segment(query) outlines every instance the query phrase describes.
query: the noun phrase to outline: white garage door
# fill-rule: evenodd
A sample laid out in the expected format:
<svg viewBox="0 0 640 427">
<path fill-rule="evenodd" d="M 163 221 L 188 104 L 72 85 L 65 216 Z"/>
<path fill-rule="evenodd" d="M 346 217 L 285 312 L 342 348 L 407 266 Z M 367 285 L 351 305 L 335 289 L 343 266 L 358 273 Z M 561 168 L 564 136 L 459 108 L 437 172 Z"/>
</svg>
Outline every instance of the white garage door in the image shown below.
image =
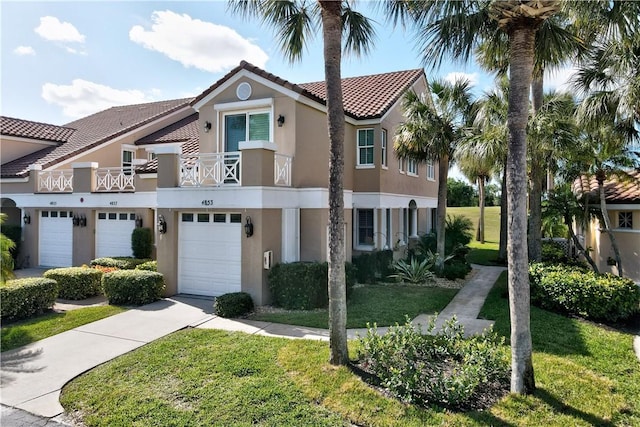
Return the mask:
<svg viewBox="0 0 640 427">
<path fill-rule="evenodd" d="M 241 288 L 241 249 L 242 227 L 240 214 L 218 213 L 181 213 L 180 217 L 178 255 L 178 291 L 181 293 L 210 296 L 217 296 L 231 292 L 239 292 Z"/>
<path fill-rule="evenodd" d="M 49 210 L 44 210 L 40 212 L 39 239 L 39 265 L 49 267 L 65 267 L 72 266 L 73 246 L 73 233 L 72 212 L 67 211 Z"/>
<path fill-rule="evenodd" d="M 96 257 L 133 256 L 131 245 L 131 236 L 135 226 L 136 213 L 120 212 L 98 212 L 98 218 L 96 230 Z"/>
</svg>

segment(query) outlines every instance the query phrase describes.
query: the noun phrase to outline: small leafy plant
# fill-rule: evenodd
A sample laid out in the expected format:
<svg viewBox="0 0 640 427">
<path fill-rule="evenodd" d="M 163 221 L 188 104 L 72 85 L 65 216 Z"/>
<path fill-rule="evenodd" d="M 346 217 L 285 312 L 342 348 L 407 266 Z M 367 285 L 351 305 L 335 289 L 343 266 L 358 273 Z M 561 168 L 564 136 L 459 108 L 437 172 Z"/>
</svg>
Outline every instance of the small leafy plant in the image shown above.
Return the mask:
<svg viewBox="0 0 640 427">
<path fill-rule="evenodd" d="M 410 262 L 406 262 L 405 260 L 399 260 L 393 264 L 396 273 L 387 277 L 414 284 L 423 284 L 434 279 L 435 275 L 432 271 L 430 271 L 434 264 L 433 260 L 426 259 L 419 261 L 415 258 L 411 258 Z"/>
</svg>

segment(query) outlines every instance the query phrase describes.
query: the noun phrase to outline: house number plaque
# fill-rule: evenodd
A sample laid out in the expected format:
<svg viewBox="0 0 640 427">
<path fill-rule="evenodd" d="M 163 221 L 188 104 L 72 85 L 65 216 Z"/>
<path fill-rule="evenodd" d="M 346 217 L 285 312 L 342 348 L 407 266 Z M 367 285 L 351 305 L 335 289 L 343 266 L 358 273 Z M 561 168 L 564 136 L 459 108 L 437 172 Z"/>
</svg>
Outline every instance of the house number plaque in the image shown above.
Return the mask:
<svg viewBox="0 0 640 427">
<path fill-rule="evenodd" d="M 215 202 L 211 199 L 203 199 L 201 203 L 202 206 L 212 206 L 214 203 Z"/>
</svg>

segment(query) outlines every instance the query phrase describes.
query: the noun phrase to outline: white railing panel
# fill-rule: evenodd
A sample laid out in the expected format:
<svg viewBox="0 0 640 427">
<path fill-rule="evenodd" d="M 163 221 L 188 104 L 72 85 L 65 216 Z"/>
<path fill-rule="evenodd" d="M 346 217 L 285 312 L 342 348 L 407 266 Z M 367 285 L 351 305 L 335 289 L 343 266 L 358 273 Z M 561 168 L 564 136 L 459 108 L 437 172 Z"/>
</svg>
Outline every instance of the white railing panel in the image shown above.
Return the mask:
<svg viewBox="0 0 640 427">
<path fill-rule="evenodd" d="M 240 173 L 241 159 L 241 152 L 231 152 L 229 153 L 221 153 L 190 155 L 184 155 L 180 157 L 180 187 L 197 187 L 216 186 L 241 185 L 241 177 Z"/>
<path fill-rule="evenodd" d="M 135 191 L 135 182 L 134 184 L 135 171 L 131 168 L 100 168 L 96 170 L 96 192 L 117 192 Z"/>
<path fill-rule="evenodd" d="M 291 179 L 292 157 L 285 155 L 276 153 L 274 156 L 274 184 L 277 186 L 291 186 Z"/>
<path fill-rule="evenodd" d="M 63 192 L 73 192 L 73 170 L 55 170 L 51 171 L 38 171 L 38 192 L 48 192 L 52 193 Z"/>
</svg>

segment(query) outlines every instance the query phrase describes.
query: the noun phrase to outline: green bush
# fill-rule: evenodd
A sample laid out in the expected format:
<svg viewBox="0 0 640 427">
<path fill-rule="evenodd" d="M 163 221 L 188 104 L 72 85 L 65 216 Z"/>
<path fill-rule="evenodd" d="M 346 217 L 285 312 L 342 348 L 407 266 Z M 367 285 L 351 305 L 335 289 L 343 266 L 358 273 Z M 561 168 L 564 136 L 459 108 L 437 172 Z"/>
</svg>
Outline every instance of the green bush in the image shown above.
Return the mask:
<svg viewBox="0 0 640 427">
<path fill-rule="evenodd" d="M 162 274 L 155 272 L 140 270 L 118 270 L 103 275 L 102 280 L 102 284 L 103 290 L 110 304 L 123 305 L 143 305 L 160 299 L 165 288 L 164 280 Z"/>
<path fill-rule="evenodd" d="M 406 325 L 391 327 L 386 334 L 379 335 L 375 328 L 369 328 L 365 337 L 360 340 L 361 345 L 358 351 L 360 366 L 366 371 L 376 376 L 380 384 L 403 401 L 426 406 L 436 404 L 455 409 L 462 409 L 473 405 L 473 401 L 490 388 L 500 389 L 508 384 L 509 372 L 509 361 L 501 347 L 504 343 L 504 338 L 500 338 L 492 331 L 465 339 L 463 329 L 454 318 L 444 324 L 441 330 L 434 334 L 435 322 L 431 322 L 425 335 L 420 329 L 413 326 L 408 319 Z"/>
<path fill-rule="evenodd" d="M 52 308 L 57 297 L 58 288 L 55 280 L 44 278 L 26 278 L 22 279 L 9 280 L 0 286 L 0 318 L 7 320 L 14 320 L 27 318 L 42 313 L 47 310 Z"/>
<path fill-rule="evenodd" d="M 307 310 L 328 307 L 328 263 L 295 262 L 275 265 L 269 272 L 268 281 L 273 305 L 287 309 L 296 310 Z M 347 299 L 350 295 L 355 283 L 355 269 L 351 263 L 345 263 Z"/>
<path fill-rule="evenodd" d="M 390 278 L 398 279 L 398 280 L 415 284 L 423 284 L 429 281 L 433 281 L 435 275 L 430 269 L 434 266 L 435 256 L 432 255 L 431 259 L 425 259 L 419 262 L 416 258 L 412 258 L 409 263 L 404 260 L 398 260 L 393 266 L 396 273 L 388 276 Z"/>
<path fill-rule="evenodd" d="M 567 261 L 566 253 L 563 247 L 558 243 L 554 241 L 543 241 L 541 248 L 541 259 L 543 262 L 556 263 L 563 263 Z"/>
<path fill-rule="evenodd" d="M 250 294 L 243 292 L 237 292 L 235 293 L 229 293 L 216 297 L 214 304 L 214 310 L 217 315 L 226 318 L 231 318 L 246 315 L 254 309 L 254 304 Z"/>
<path fill-rule="evenodd" d="M 135 258 L 142 259 L 148 258 L 151 256 L 153 247 L 153 234 L 150 228 L 139 227 L 134 229 L 131 237 L 132 251 Z"/>
<path fill-rule="evenodd" d="M 472 269 L 469 263 L 462 261 L 455 259 L 445 262 L 444 267 L 442 272 L 442 276 L 450 280 L 460 279 L 465 278 Z"/>
<path fill-rule="evenodd" d="M 557 265 L 547 265 L 540 263 L 535 263 L 530 266 L 529 271 L 532 303 L 548 310 L 576 314 L 584 317 L 601 320 L 616 321 L 630 317 L 640 310 L 640 288 L 629 279 L 608 274 L 597 274 L 592 271 L 580 267 Z"/>
<path fill-rule="evenodd" d="M 17 262 L 17 258 L 19 253 L 22 237 L 22 227 L 18 225 L 1 224 L 0 227 L 0 233 L 4 235 L 14 242 L 15 246 L 10 250 L 11 255 L 14 261 L 14 265 L 18 266 Z"/>
<path fill-rule="evenodd" d="M 48 270 L 44 273 L 44 277 L 57 281 L 58 287 L 58 298 L 73 300 L 80 300 L 99 295 L 101 291 L 101 284 L 102 272 L 93 268 L 83 267 L 68 267 Z"/>
<path fill-rule="evenodd" d="M 91 266 L 113 267 L 125 270 L 135 269 L 137 265 L 139 265 L 151 261 L 150 259 L 146 258 L 141 259 L 137 258 L 127 257 L 104 257 L 95 259 L 90 262 Z"/>
<path fill-rule="evenodd" d="M 152 271 L 157 272 L 157 261 L 148 261 L 143 263 L 136 266 L 135 269 L 137 270 L 141 270 Z"/>
<path fill-rule="evenodd" d="M 368 253 L 364 253 L 352 258 L 353 264 L 356 269 L 356 278 L 358 283 L 374 283 L 381 280 L 385 280 L 389 275 L 393 273 L 393 251 L 389 250 L 384 250 L 380 251 L 375 251 Z"/>
</svg>

